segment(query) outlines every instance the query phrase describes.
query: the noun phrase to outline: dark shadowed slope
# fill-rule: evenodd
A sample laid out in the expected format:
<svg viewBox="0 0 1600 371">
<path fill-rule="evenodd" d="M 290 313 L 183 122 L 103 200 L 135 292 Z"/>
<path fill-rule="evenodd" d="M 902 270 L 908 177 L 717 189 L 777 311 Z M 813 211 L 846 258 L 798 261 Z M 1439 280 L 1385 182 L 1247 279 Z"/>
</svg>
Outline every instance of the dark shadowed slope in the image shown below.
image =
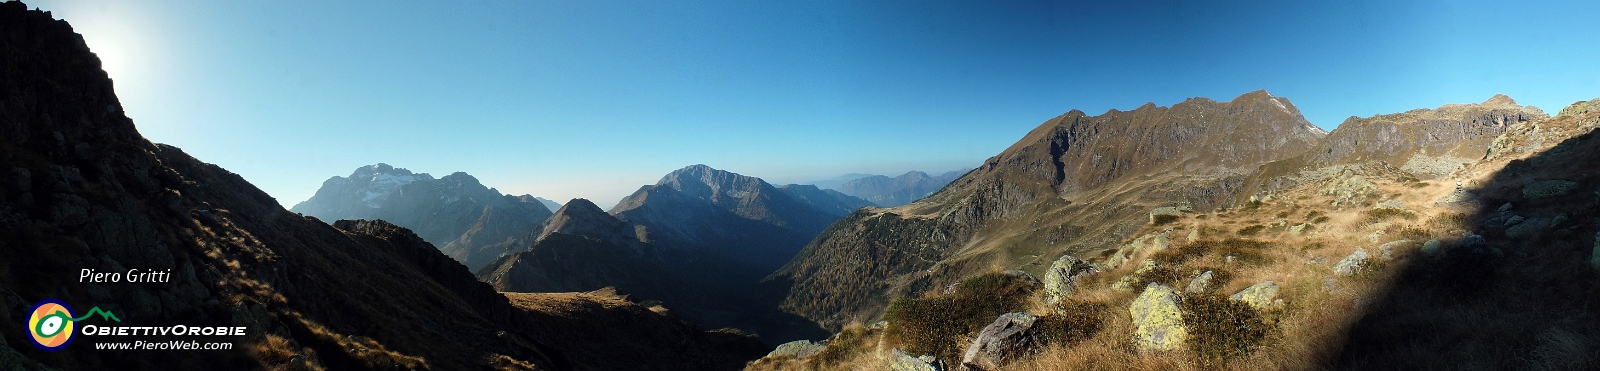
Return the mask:
<svg viewBox="0 0 1600 371">
<path fill-rule="evenodd" d="M 192 158 L 176 148 L 147 142 L 123 113 L 98 60 L 66 23 L 13 1 L 0 4 L 0 148 L 0 172 L 8 174 L 0 184 L 0 310 L 0 364 L 31 369 L 45 366 L 63 369 L 243 369 L 297 367 L 312 369 L 600 369 L 571 361 L 578 334 L 554 332 L 518 308 L 411 232 L 382 222 L 342 222 L 336 227 L 290 212 L 237 175 Z M 48 298 L 60 299 L 79 309 L 96 306 L 116 314 L 125 326 L 246 326 L 246 336 L 215 338 L 236 344 L 228 351 L 106 352 L 92 350 L 93 340 L 82 339 L 59 352 L 47 353 L 28 344 L 22 318 L 33 303 Z M 755 356 L 743 347 L 754 339 L 685 333 L 648 350 L 665 361 L 684 358 L 674 354 L 688 347 L 705 350 L 694 363 L 670 361 L 654 366 L 663 369 L 702 369 L 705 364 L 730 364 Z M 80 283 L 79 270 L 123 271 L 134 268 L 172 271 L 170 283 Z M 189 337 L 109 336 L 108 341 L 195 340 Z M 640 321 L 681 327 L 669 316 L 642 317 Z M 632 328 L 612 326 L 589 331 L 627 333 Z M 584 312 L 598 320 L 621 317 L 599 312 Z"/>
</svg>

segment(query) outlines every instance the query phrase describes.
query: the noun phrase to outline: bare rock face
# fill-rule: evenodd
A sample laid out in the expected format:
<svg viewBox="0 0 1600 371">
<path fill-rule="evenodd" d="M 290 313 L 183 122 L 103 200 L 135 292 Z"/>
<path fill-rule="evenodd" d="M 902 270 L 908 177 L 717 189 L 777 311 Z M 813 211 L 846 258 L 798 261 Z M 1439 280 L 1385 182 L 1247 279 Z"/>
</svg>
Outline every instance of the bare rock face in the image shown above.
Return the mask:
<svg viewBox="0 0 1600 371">
<path fill-rule="evenodd" d="M 1000 316 L 992 323 L 984 328 L 964 353 L 962 364 L 971 370 L 986 371 L 998 370 L 1007 364 L 1031 351 L 1036 344 L 1033 332 L 1033 326 L 1038 317 L 1023 313 L 1007 313 Z"/>
<path fill-rule="evenodd" d="M 1181 299 L 1175 289 L 1152 282 L 1130 307 L 1130 313 L 1136 328 L 1134 342 L 1141 351 L 1163 351 L 1179 349 L 1187 340 L 1188 333 L 1180 308 Z"/>
<path fill-rule="evenodd" d="M 1433 109 L 1420 109 L 1401 113 L 1348 119 L 1317 148 L 1308 152 L 1310 164 L 1361 163 L 1372 161 L 1383 161 L 1424 178 L 1436 178 L 1456 169 L 1459 164 L 1477 159 L 1494 139 L 1515 124 L 1550 117 L 1538 108 L 1518 105 L 1505 95 L 1497 95 L 1482 103 L 1476 104 L 1452 104 Z"/>
</svg>

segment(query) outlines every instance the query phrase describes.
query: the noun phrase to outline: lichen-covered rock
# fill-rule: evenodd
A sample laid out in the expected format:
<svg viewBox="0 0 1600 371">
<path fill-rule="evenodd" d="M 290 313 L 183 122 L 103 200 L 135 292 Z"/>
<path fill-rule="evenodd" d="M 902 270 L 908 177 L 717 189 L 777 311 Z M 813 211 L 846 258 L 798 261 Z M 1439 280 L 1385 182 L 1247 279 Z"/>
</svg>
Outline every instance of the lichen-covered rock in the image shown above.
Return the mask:
<svg viewBox="0 0 1600 371">
<path fill-rule="evenodd" d="M 1336 275 L 1347 276 L 1354 274 L 1366 266 L 1369 260 L 1369 254 L 1363 249 L 1358 249 L 1340 261 L 1333 267 L 1333 271 Z"/>
<path fill-rule="evenodd" d="M 1391 199 L 1380 203 L 1374 206 L 1374 209 L 1404 209 L 1404 204 L 1400 201 Z"/>
<path fill-rule="evenodd" d="M 1311 227 L 1311 224 L 1302 223 L 1293 226 L 1289 228 L 1289 232 L 1293 235 L 1297 236 L 1301 236 L 1305 234 L 1307 229 Z"/>
<path fill-rule="evenodd" d="M 1138 280 L 1138 277 L 1156 269 L 1156 263 L 1151 259 L 1146 259 L 1141 262 L 1141 266 L 1132 273 L 1121 277 L 1118 282 L 1112 284 L 1111 288 L 1118 291 L 1129 291 L 1133 289 L 1132 284 Z"/>
<path fill-rule="evenodd" d="M 1578 183 L 1566 180 L 1552 179 L 1537 182 L 1524 187 L 1521 191 L 1524 197 L 1530 199 L 1538 199 L 1564 195 L 1570 192 Z"/>
<path fill-rule="evenodd" d="M 1275 306 L 1275 300 L 1279 291 L 1279 286 L 1273 281 L 1266 281 L 1251 286 L 1231 296 L 1231 300 L 1238 301 L 1249 305 L 1259 310 L 1264 310 Z"/>
<path fill-rule="evenodd" d="M 1195 277 L 1186 287 L 1185 291 L 1191 293 L 1203 293 L 1208 289 L 1215 272 L 1213 272 L 1208 270 Z"/>
<path fill-rule="evenodd" d="M 1136 326 L 1135 337 L 1135 344 L 1141 351 L 1162 350 L 1174 350 L 1182 346 L 1188 337 L 1187 327 L 1183 321 L 1180 305 L 1181 298 L 1173 288 L 1152 282 L 1131 305 L 1130 312 L 1133 321 Z"/>
<path fill-rule="evenodd" d="M 889 369 L 893 371 L 940 371 L 936 359 L 932 362 L 927 361 L 911 356 L 896 348 L 892 350 L 889 356 Z"/>
<path fill-rule="evenodd" d="M 1046 300 L 1053 303 L 1074 293 L 1079 276 L 1095 273 L 1096 269 L 1089 263 L 1068 255 L 1061 255 L 1045 273 L 1043 281 Z"/>
<path fill-rule="evenodd" d="M 804 357 L 814 355 L 826 349 L 826 345 L 822 344 L 814 343 L 808 340 L 798 340 L 779 345 L 771 352 L 766 357 L 786 356 L 795 357 Z"/>
<path fill-rule="evenodd" d="M 1112 268 L 1119 267 L 1127 261 L 1147 250 L 1163 250 L 1169 247 L 1168 230 L 1160 233 L 1153 233 L 1142 236 L 1133 240 L 1119 248 L 1107 261 L 1106 265 Z"/>
<path fill-rule="evenodd" d="M 964 354 L 962 364 L 972 370 L 986 371 L 999 369 L 1014 360 L 1032 351 L 1036 343 L 1033 326 L 1038 317 L 1024 313 L 1013 312 L 1004 314 L 983 329 Z"/>
<path fill-rule="evenodd" d="M 1462 237 L 1458 243 L 1462 246 L 1478 246 L 1486 244 L 1486 240 L 1481 235 L 1473 233 L 1469 231 L 1470 232 L 1464 232 Z"/>
<path fill-rule="evenodd" d="M 1513 209 L 1513 204 L 1509 202 L 1508 202 L 1498 207 L 1496 211 L 1502 213 L 1507 212 Z"/>
<path fill-rule="evenodd" d="M 1516 239 L 1533 237 L 1544 230 L 1550 225 L 1550 218 L 1531 218 L 1512 225 L 1505 230 L 1506 237 Z"/>
</svg>

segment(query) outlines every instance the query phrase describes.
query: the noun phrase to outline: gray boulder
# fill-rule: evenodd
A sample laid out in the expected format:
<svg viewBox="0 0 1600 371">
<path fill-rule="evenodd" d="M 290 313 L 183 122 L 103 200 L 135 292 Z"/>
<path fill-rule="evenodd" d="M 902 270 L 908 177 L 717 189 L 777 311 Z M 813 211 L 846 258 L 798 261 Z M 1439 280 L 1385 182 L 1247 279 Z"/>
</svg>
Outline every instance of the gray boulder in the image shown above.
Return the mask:
<svg viewBox="0 0 1600 371">
<path fill-rule="evenodd" d="M 1030 352 L 1036 344 L 1033 327 L 1037 317 L 1024 313 L 1013 312 L 1001 315 L 992 323 L 984 328 L 964 353 L 962 364 L 972 370 L 986 371 L 999 369 L 1014 360 Z"/>
<path fill-rule="evenodd" d="M 1357 249 L 1357 250 L 1337 263 L 1333 268 L 1333 272 L 1337 275 L 1344 276 L 1348 276 L 1357 272 L 1367 265 L 1369 260 L 1369 254 L 1363 249 Z"/>
<path fill-rule="evenodd" d="M 1528 238 L 1536 236 L 1550 225 L 1550 218 L 1531 218 L 1512 225 L 1505 230 L 1506 237 L 1515 239 Z"/>
<path fill-rule="evenodd" d="M 1280 288 L 1274 281 L 1266 281 L 1251 286 L 1231 296 L 1230 300 L 1241 302 L 1247 304 L 1256 309 L 1263 310 L 1271 308 L 1282 301 L 1275 301 Z"/>
<path fill-rule="evenodd" d="M 937 360 L 928 361 L 908 355 L 897 348 L 893 349 L 889 357 L 889 369 L 893 371 L 940 371 L 941 369 L 937 364 Z"/>
<path fill-rule="evenodd" d="M 794 357 L 804 357 L 814 355 L 826 349 L 826 345 L 822 344 L 814 343 L 808 340 L 798 340 L 778 345 L 776 349 L 769 353 L 767 357 L 787 356 Z"/>
<path fill-rule="evenodd" d="M 1054 262 L 1044 275 L 1043 283 L 1047 301 L 1053 303 L 1073 294 L 1079 277 L 1097 272 L 1095 268 L 1089 263 L 1068 255 L 1063 255 Z"/>
<path fill-rule="evenodd" d="M 1215 272 L 1213 272 L 1208 270 L 1195 277 L 1186 287 L 1185 291 L 1191 293 L 1203 293 L 1208 289 Z"/>
<path fill-rule="evenodd" d="M 1130 307 L 1130 314 L 1136 327 L 1135 336 L 1135 346 L 1142 351 L 1162 351 L 1179 349 L 1186 341 L 1188 336 L 1187 329 L 1182 317 L 1180 306 L 1181 298 L 1173 288 L 1151 282 Z"/>
</svg>

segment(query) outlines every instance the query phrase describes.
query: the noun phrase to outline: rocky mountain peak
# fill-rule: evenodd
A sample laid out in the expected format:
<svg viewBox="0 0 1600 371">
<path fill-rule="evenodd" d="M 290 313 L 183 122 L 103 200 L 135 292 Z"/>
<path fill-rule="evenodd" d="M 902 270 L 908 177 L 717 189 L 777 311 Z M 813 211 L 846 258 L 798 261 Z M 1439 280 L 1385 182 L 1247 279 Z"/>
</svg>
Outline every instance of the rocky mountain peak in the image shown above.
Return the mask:
<svg viewBox="0 0 1600 371">
<path fill-rule="evenodd" d="M 559 233 L 597 238 L 603 240 L 615 240 L 614 243 L 620 243 L 624 240 L 633 238 L 632 229 L 628 227 L 626 223 L 612 216 L 587 199 L 575 198 L 564 205 L 549 218 L 539 238 L 541 239 L 554 233 Z"/>
<path fill-rule="evenodd" d="M 1484 106 L 1503 107 L 1519 107 L 1515 101 L 1507 95 L 1501 94 L 1497 94 L 1480 104 Z"/>
</svg>

